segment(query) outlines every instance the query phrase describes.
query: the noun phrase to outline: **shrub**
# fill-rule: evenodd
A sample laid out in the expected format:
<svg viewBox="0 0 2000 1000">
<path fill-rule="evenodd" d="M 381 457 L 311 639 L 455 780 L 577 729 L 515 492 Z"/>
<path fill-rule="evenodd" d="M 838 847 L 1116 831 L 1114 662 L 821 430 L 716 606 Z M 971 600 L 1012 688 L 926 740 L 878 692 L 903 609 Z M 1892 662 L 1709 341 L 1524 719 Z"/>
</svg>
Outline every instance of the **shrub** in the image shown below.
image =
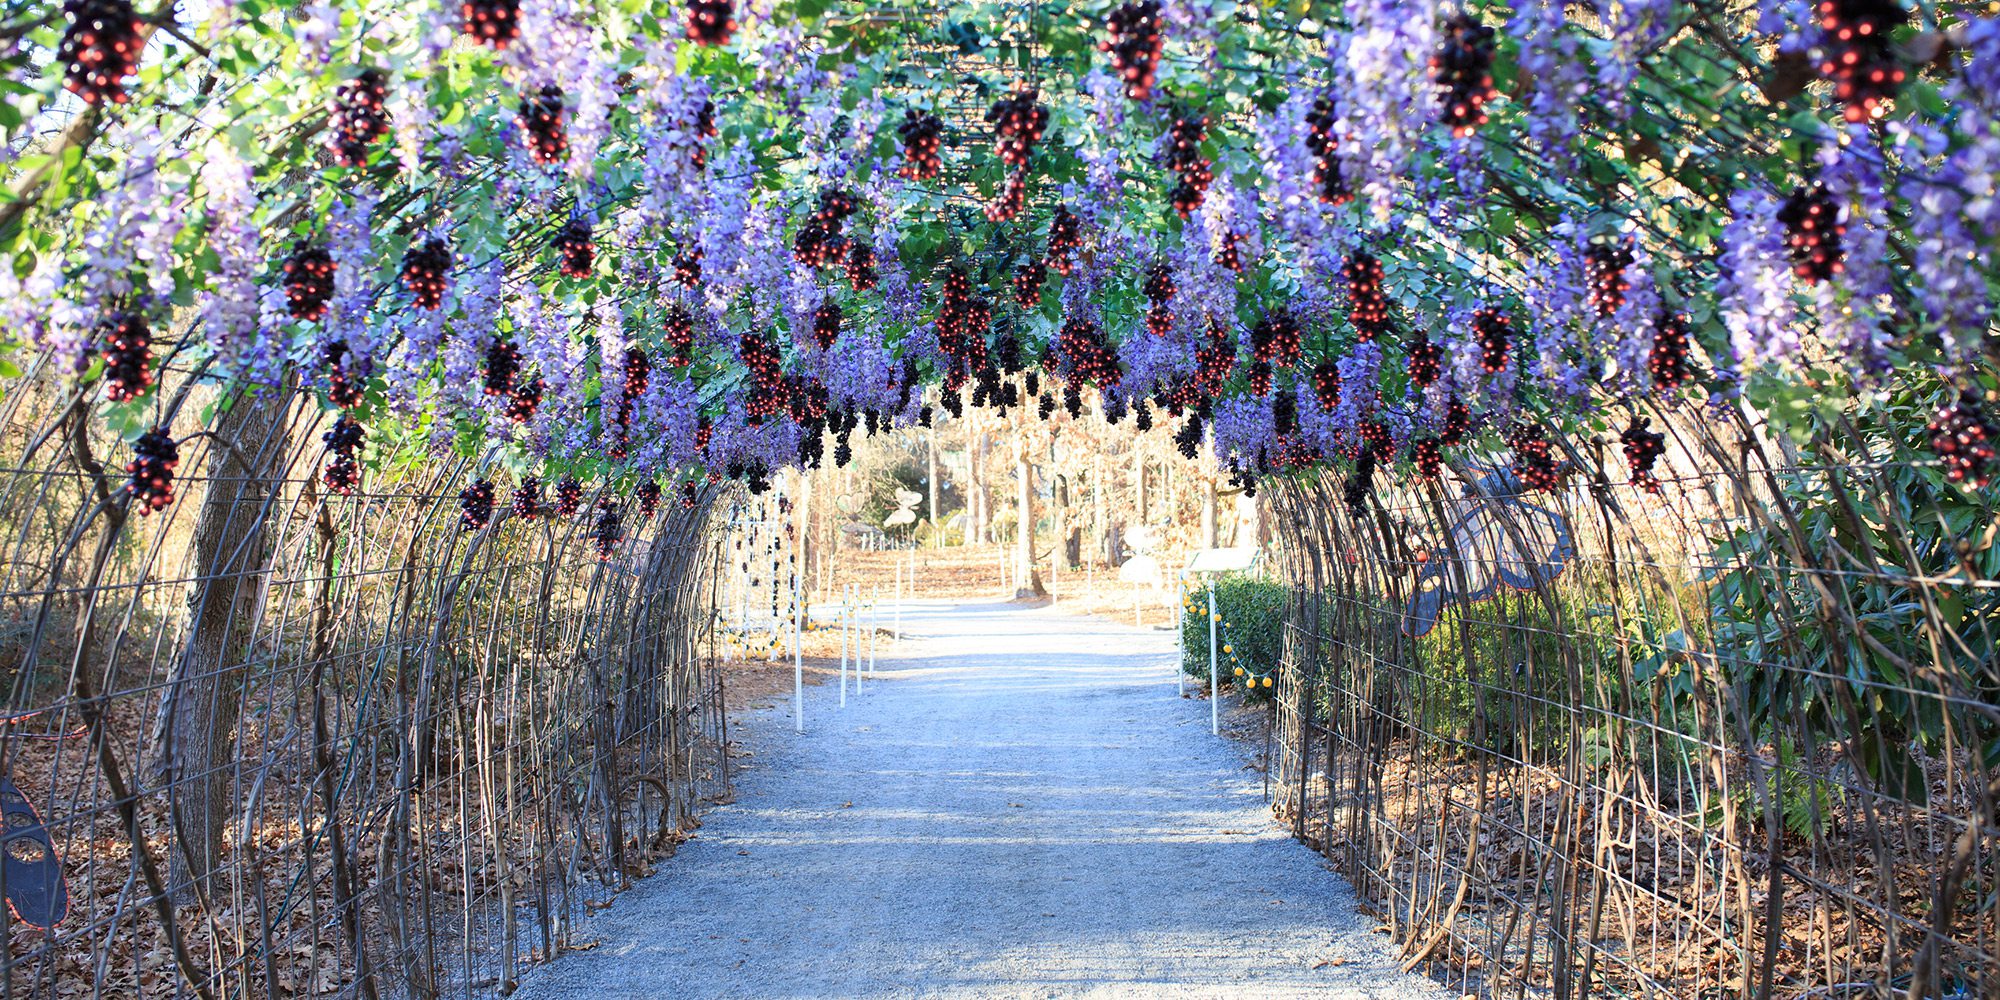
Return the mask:
<svg viewBox="0 0 2000 1000">
<path fill-rule="evenodd" d="M 1246 698 L 1269 699 L 1276 690 L 1275 679 L 1282 651 L 1284 614 L 1288 591 L 1284 585 L 1268 579 L 1231 574 L 1215 580 L 1216 611 L 1223 618 L 1217 634 L 1219 659 L 1224 684 L 1243 688 Z M 1207 681 L 1209 644 L 1206 585 L 1195 585 L 1188 590 L 1187 601 L 1195 610 L 1182 616 L 1184 651 L 1182 668 L 1188 675 Z M 1244 682 L 1261 677 L 1273 678 L 1273 686 L 1244 687 Z M 1234 666 L 1243 668 L 1244 677 L 1235 676 Z"/>
</svg>

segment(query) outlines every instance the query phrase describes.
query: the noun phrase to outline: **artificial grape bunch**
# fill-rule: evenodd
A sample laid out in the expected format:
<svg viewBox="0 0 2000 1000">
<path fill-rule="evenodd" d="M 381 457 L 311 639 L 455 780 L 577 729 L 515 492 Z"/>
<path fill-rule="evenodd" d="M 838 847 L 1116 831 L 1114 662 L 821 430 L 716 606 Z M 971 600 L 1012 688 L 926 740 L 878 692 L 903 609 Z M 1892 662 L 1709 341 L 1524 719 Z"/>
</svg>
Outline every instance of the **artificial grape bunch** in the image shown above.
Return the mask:
<svg viewBox="0 0 2000 1000">
<path fill-rule="evenodd" d="M 1411 457 L 1420 477 L 1427 480 L 1434 480 L 1441 476 L 1443 464 L 1443 451 L 1441 443 L 1437 438 L 1425 435 L 1414 438 L 1410 446 Z"/>
<path fill-rule="evenodd" d="M 713 437 L 714 427 L 712 420 L 706 415 L 697 417 L 693 440 L 694 446 L 697 451 L 706 451 Z"/>
<path fill-rule="evenodd" d="M 896 128 L 903 145 L 904 162 L 897 170 L 898 175 L 908 180 L 926 180 L 938 178 L 942 170 L 940 151 L 943 123 L 941 118 L 933 113 L 912 108 L 906 110 L 903 121 Z"/>
<path fill-rule="evenodd" d="M 1020 265 L 1012 280 L 1014 302 L 1020 309 L 1031 310 L 1039 307 L 1043 288 L 1048 274 L 1048 266 L 1041 260 L 1030 260 Z"/>
<path fill-rule="evenodd" d="M 691 510 L 696 508 L 698 504 L 697 484 L 691 480 L 683 483 L 680 488 L 680 502 L 683 509 Z M 710 476 L 714 475 L 712 470 Z"/>
<path fill-rule="evenodd" d="M 321 345 L 321 360 L 327 376 L 329 400 L 341 409 L 353 409 L 363 401 L 365 389 L 364 378 L 358 373 L 350 370 L 347 364 L 349 349 L 345 340 L 334 340 Z"/>
<path fill-rule="evenodd" d="M 487 346 L 484 369 L 483 390 L 486 395 L 493 396 L 509 395 L 512 391 L 520 368 L 521 356 L 519 350 L 512 342 L 497 334 Z"/>
<path fill-rule="evenodd" d="M 1138 399 L 1132 405 L 1132 411 L 1135 429 L 1141 432 L 1149 432 L 1153 426 L 1152 410 L 1146 400 Z"/>
<path fill-rule="evenodd" d="M 337 495 L 351 495 L 358 486 L 360 478 L 357 454 L 365 439 L 365 431 L 359 423 L 347 415 L 342 415 L 321 438 L 331 455 L 322 473 L 322 481 L 329 491 Z"/>
<path fill-rule="evenodd" d="M 1175 211 L 1184 219 L 1200 206 L 1213 180 L 1212 162 L 1201 153 L 1201 145 L 1207 137 L 1208 119 L 1206 115 L 1198 114 L 1177 118 L 1170 127 L 1165 160 L 1166 168 L 1177 176 L 1177 182 L 1170 195 L 1170 201 Z"/>
<path fill-rule="evenodd" d="M 1178 451 L 1185 459 L 1194 460 L 1199 454 L 1203 438 L 1203 421 L 1199 413 L 1189 414 L 1189 416 L 1180 429 L 1176 431 L 1173 439 Z"/>
<path fill-rule="evenodd" d="M 1636 415 L 1620 436 L 1623 453 L 1628 465 L 1632 482 L 1650 494 L 1662 493 L 1662 485 L 1653 472 L 1656 463 L 1665 451 L 1665 434 L 1650 429 L 1650 417 Z"/>
<path fill-rule="evenodd" d="M 460 491 L 461 517 L 460 526 L 463 531 L 479 531 L 485 529 L 491 522 L 495 501 L 495 488 L 491 480 L 481 477 Z"/>
<path fill-rule="evenodd" d="M 623 360 L 623 375 L 622 398 L 627 404 L 643 396 L 649 387 L 652 368 L 651 358 L 641 346 L 633 345 L 626 349 Z"/>
<path fill-rule="evenodd" d="M 542 377 L 538 373 L 525 378 L 517 378 L 508 396 L 508 403 L 503 413 L 513 424 L 524 424 L 533 419 L 542 399 L 545 387 Z"/>
<path fill-rule="evenodd" d="M 1081 220 L 1064 205 L 1058 205 L 1051 216 L 1046 255 L 1049 266 L 1059 273 L 1066 276 L 1072 273 L 1074 262 L 1072 255 L 1081 247 Z"/>
<path fill-rule="evenodd" d="M 1481 349 L 1481 369 L 1490 374 L 1497 374 L 1507 369 L 1511 350 L 1511 327 L 1509 318 L 1497 309 L 1482 308 L 1475 311 L 1472 318 L 1473 331 Z"/>
<path fill-rule="evenodd" d="M 543 505 L 541 481 L 536 477 L 529 475 L 523 477 L 511 499 L 511 506 L 515 515 L 526 520 L 531 520 L 541 513 Z"/>
<path fill-rule="evenodd" d="M 574 517 L 579 511 L 583 493 L 582 483 L 575 476 L 566 476 L 557 483 L 555 494 L 556 498 L 556 514 L 560 517 Z"/>
<path fill-rule="evenodd" d="M 547 84 L 521 99 L 517 123 L 526 135 L 528 148 L 535 162 L 545 165 L 561 164 L 567 160 L 569 148 L 565 124 L 566 110 L 562 88 L 554 84 Z"/>
<path fill-rule="evenodd" d="M 1162 262 L 1153 264 L 1141 289 L 1149 303 L 1146 320 L 1149 334 L 1158 337 L 1163 337 L 1171 332 L 1175 318 L 1168 304 L 1178 290 L 1172 270 L 1166 263 Z"/>
<path fill-rule="evenodd" d="M 753 332 L 744 332 L 739 341 L 739 355 L 749 374 L 751 385 L 745 404 L 747 418 L 754 424 L 777 415 L 786 404 L 787 395 L 782 366 L 782 357 L 776 344 L 770 337 Z"/>
<path fill-rule="evenodd" d="M 135 311 L 120 311 L 104 318 L 98 323 L 97 334 L 102 343 L 107 398 L 115 402 L 130 401 L 145 393 L 155 382 L 151 368 L 151 329 L 144 315 Z"/>
<path fill-rule="evenodd" d="M 939 347 L 953 363 L 954 372 L 961 383 L 966 375 L 985 361 L 986 343 L 984 337 L 991 321 L 991 305 L 984 299 L 973 295 L 970 277 L 960 268 L 954 267 L 947 270 L 941 291 L 936 326 Z"/>
<path fill-rule="evenodd" d="M 1232 273 L 1241 274 L 1245 266 L 1240 253 L 1241 236 L 1232 232 L 1227 235 L 1215 252 L 1212 259 L 1217 266 Z"/>
<path fill-rule="evenodd" d="M 1844 106 L 1844 118 L 1851 123 L 1864 123 L 1882 115 L 1882 103 L 1894 96 L 1908 75 L 1897 59 L 1892 46 L 1891 32 L 1908 21 L 1909 13 L 1898 0 L 1820 0 L 1814 10 L 1822 33 L 1817 47 L 1820 74 L 1833 82 L 1835 96 Z"/>
<path fill-rule="evenodd" d="M 683 287 L 694 288 L 701 283 L 703 273 L 702 268 L 703 252 L 698 246 L 675 253 L 672 260 L 674 280 Z"/>
<path fill-rule="evenodd" d="M 1107 19 L 1108 38 L 1099 43 L 1099 49 L 1109 54 L 1112 67 L 1123 84 L 1129 100 L 1142 102 L 1148 100 L 1157 78 L 1157 65 L 1162 52 L 1161 5 L 1157 0 L 1133 0 L 1115 7 Z"/>
<path fill-rule="evenodd" d="M 1786 242 L 1793 261 L 1793 271 L 1797 277 L 1810 283 L 1824 283 L 1845 270 L 1842 240 L 1846 230 L 1841 211 L 1824 184 L 1815 182 L 1810 188 L 1799 187 L 1779 206 L 1776 218 L 1786 229 Z"/>
<path fill-rule="evenodd" d="M 1014 168 L 1025 168 L 1035 146 L 1042 138 L 1049 120 L 1049 109 L 1038 101 L 1038 92 L 1033 88 L 1024 88 L 1013 95 L 996 101 L 985 116 L 996 137 L 996 149 L 1003 162 Z"/>
<path fill-rule="evenodd" d="M 129 99 L 124 80 L 136 73 L 144 44 L 140 34 L 141 23 L 130 0 L 65 0 L 63 7 L 69 22 L 59 43 L 56 58 L 64 68 L 65 87 L 91 106 L 126 103 Z"/>
<path fill-rule="evenodd" d="M 1354 326 L 1359 342 L 1369 342 L 1388 329 L 1388 301 L 1384 288 L 1384 271 L 1380 259 L 1364 250 L 1357 250 L 1349 254 L 1341 270 L 1346 283 L 1350 308 L 1349 317 Z"/>
<path fill-rule="evenodd" d="M 1031 397 L 1040 395 L 1040 385 L 1039 374 L 1036 369 L 1030 368 L 1024 373 L 1022 386 L 1024 394 Z"/>
<path fill-rule="evenodd" d="M 1044 392 L 1037 397 L 1037 418 L 1046 422 L 1053 414 L 1057 406 L 1057 401 L 1054 393 Z"/>
<path fill-rule="evenodd" d="M 694 315 L 681 303 L 675 302 L 668 306 L 662 324 L 662 338 L 671 347 L 678 362 L 684 365 L 690 360 L 695 339 Z"/>
<path fill-rule="evenodd" d="M 1195 397 L 1212 400 L 1220 397 L 1237 362 L 1237 344 L 1235 336 L 1219 322 L 1210 320 L 1207 342 L 1196 349 L 1196 371 L 1187 386 Z"/>
<path fill-rule="evenodd" d="M 985 205 L 984 212 L 988 221 L 997 223 L 1012 220 L 1025 208 L 1028 173 L 1026 167 L 1019 167 L 1009 173 L 995 197 Z"/>
<path fill-rule="evenodd" d="M 164 425 L 144 433 L 134 443 L 134 457 L 125 468 L 130 477 L 127 488 L 142 517 L 164 508 L 173 502 L 173 475 L 179 460 L 178 446 Z"/>
<path fill-rule="evenodd" d="M 1488 120 L 1484 107 L 1496 94 L 1492 72 L 1495 47 L 1495 31 L 1460 10 L 1445 21 L 1440 49 L 1431 59 L 1431 70 L 1442 101 L 1441 120 L 1457 139 L 1468 137 Z"/>
<path fill-rule="evenodd" d="M 702 45 L 719 46 L 726 44 L 739 26 L 733 16 L 733 0 L 690 0 L 688 12 L 686 33 L 688 38 Z"/>
<path fill-rule="evenodd" d="M 1251 330 L 1252 353 L 1259 361 L 1281 367 L 1295 366 L 1301 360 L 1302 344 L 1302 329 L 1298 321 L 1282 306 L 1269 311 Z"/>
<path fill-rule="evenodd" d="M 963 416 L 963 401 L 959 393 L 955 391 L 948 391 L 941 394 L 940 403 L 954 420 Z"/>
<path fill-rule="evenodd" d="M 464 0 L 461 4 L 461 30 L 477 41 L 503 51 L 520 38 L 520 0 Z"/>
<path fill-rule="evenodd" d="M 1333 100 L 1326 95 L 1316 99 L 1313 107 L 1306 117 L 1308 130 L 1307 145 L 1315 160 L 1314 182 L 1322 202 L 1337 206 L 1349 203 L 1354 199 L 1338 160 L 1338 138 L 1334 130 L 1339 118 Z"/>
<path fill-rule="evenodd" d="M 325 247 L 300 239 L 282 266 L 282 280 L 290 314 L 295 318 L 310 322 L 324 318 L 335 289 L 334 281 L 337 265 Z"/>
<path fill-rule="evenodd" d="M 1466 404 L 1455 396 L 1447 400 L 1440 437 L 1440 443 L 1449 447 L 1454 447 L 1464 442 L 1471 429 L 1471 412 Z"/>
<path fill-rule="evenodd" d="M 589 220 L 581 216 L 572 216 L 553 236 L 551 245 L 559 257 L 559 270 L 565 276 L 576 279 L 588 278 L 594 266 L 595 256 L 592 227 Z"/>
<path fill-rule="evenodd" d="M 1350 511 L 1357 516 L 1365 515 L 1367 498 L 1371 495 L 1373 478 L 1377 468 L 1377 456 L 1372 446 L 1364 445 L 1356 456 L 1353 471 L 1344 484 L 1343 499 Z"/>
<path fill-rule="evenodd" d="M 1553 446 L 1538 427 L 1522 422 L 1516 422 L 1509 431 L 1508 439 L 1516 460 L 1515 473 L 1522 483 L 1531 490 L 1552 491 L 1559 487 L 1565 475 L 1565 465 L 1555 460 Z"/>
<path fill-rule="evenodd" d="M 1311 388 L 1322 411 L 1331 412 L 1340 405 L 1342 383 L 1337 364 L 1333 359 L 1326 359 L 1315 365 L 1311 373 Z"/>
<path fill-rule="evenodd" d="M 1587 249 L 1585 259 L 1592 304 L 1599 316 L 1608 317 L 1616 313 L 1624 304 L 1631 285 L 1625 271 L 1635 263 L 1636 257 L 1628 240 L 1592 243 Z"/>
<path fill-rule="evenodd" d="M 1246 369 L 1246 381 L 1250 394 L 1258 398 L 1262 398 L 1270 394 L 1274 380 L 1274 368 L 1268 361 L 1256 360 Z"/>
<path fill-rule="evenodd" d="M 1386 421 L 1379 417 L 1371 417 L 1360 422 L 1357 428 L 1357 434 L 1364 443 L 1374 449 L 1378 455 L 1385 454 L 1393 455 L 1395 448 L 1393 432 Z"/>
<path fill-rule="evenodd" d="M 1078 387 L 1073 384 L 1065 387 L 1063 394 L 1063 407 L 1072 419 L 1080 418 L 1082 411 L 1082 396 Z"/>
<path fill-rule="evenodd" d="M 635 495 L 642 520 L 651 518 L 657 512 L 663 489 L 657 481 L 648 479 L 640 483 L 635 490 Z"/>
<path fill-rule="evenodd" d="M 380 70 L 368 67 L 337 87 L 329 118 L 328 148 L 336 163 L 342 166 L 359 168 L 366 165 L 371 148 L 390 131 L 391 123 L 386 107 L 386 79 Z"/>
<path fill-rule="evenodd" d="M 926 404 L 919 408 L 918 419 L 918 424 L 920 427 L 929 428 L 933 426 L 934 411 L 932 405 Z"/>
<path fill-rule="evenodd" d="M 845 220 L 859 207 L 852 195 L 836 186 L 820 192 L 816 206 L 794 239 L 794 257 L 801 263 L 817 269 L 843 263 L 849 241 L 843 234 Z"/>
<path fill-rule="evenodd" d="M 2000 428 L 1984 411 L 1977 396 L 1970 390 L 1963 390 L 1956 401 L 1940 410 L 1926 426 L 1931 449 L 1940 459 L 1947 478 L 1955 483 L 1984 489 L 2000 469 L 2000 460 L 1996 460 L 1996 444 L 2000 444 Z"/>
<path fill-rule="evenodd" d="M 617 547 L 623 538 L 623 521 L 621 505 L 612 497 L 604 496 L 597 502 L 597 518 L 588 534 L 595 547 L 599 558 L 607 560 L 613 557 Z"/>
<path fill-rule="evenodd" d="M 1419 332 L 1412 337 L 1407 346 L 1408 368 L 1411 383 L 1419 389 L 1428 388 L 1440 379 L 1442 371 L 1443 347 L 1431 341 L 1426 333 Z"/>
<path fill-rule="evenodd" d="M 875 253 L 871 243 L 864 239 L 857 238 L 851 241 L 846 261 L 846 275 L 851 288 L 856 292 L 865 292 L 874 288 L 878 282 Z"/>
<path fill-rule="evenodd" d="M 1298 415 L 1296 394 L 1290 391 L 1275 393 L 1272 399 L 1271 411 L 1273 431 L 1280 437 L 1289 437 L 1298 431 Z"/>
<path fill-rule="evenodd" d="M 417 307 L 428 310 L 441 308 L 447 286 L 447 276 L 453 261 L 452 253 L 446 241 L 438 237 L 432 237 L 406 251 L 402 262 L 401 279 Z"/>
<path fill-rule="evenodd" d="M 1655 334 L 1649 355 L 1648 366 L 1655 387 L 1669 390 L 1678 388 L 1692 381 L 1693 372 L 1690 360 L 1690 331 L 1687 318 L 1681 313 L 1670 312 L 1662 314 L 1656 325 Z"/>
<path fill-rule="evenodd" d="M 836 302 L 829 300 L 822 303 L 815 311 L 813 321 L 813 339 L 823 349 L 831 348 L 840 334 L 843 315 L 840 305 Z"/>
</svg>

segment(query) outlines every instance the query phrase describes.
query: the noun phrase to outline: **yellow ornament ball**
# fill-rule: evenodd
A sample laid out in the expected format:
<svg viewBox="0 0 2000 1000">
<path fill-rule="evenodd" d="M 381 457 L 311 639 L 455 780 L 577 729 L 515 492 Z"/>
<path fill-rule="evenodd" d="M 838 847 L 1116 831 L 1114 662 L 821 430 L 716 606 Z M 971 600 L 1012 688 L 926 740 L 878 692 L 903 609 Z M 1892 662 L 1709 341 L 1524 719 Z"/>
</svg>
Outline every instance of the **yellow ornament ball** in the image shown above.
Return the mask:
<svg viewBox="0 0 2000 1000">
<path fill-rule="evenodd" d="M 1219 622 L 1222 620 L 1220 614 L 1213 614 L 1210 616 L 1213 622 Z"/>
<path fill-rule="evenodd" d="M 1273 684 L 1273 678 L 1269 677 L 1265 677 L 1263 680 L 1263 686 L 1267 688 L 1271 687 Z"/>
<path fill-rule="evenodd" d="M 1234 670 L 1234 675 L 1241 676 L 1245 673 L 1241 667 L 1236 667 Z"/>
<path fill-rule="evenodd" d="M 1222 650 L 1226 653 L 1229 653 L 1233 655 L 1233 646 L 1229 644 L 1225 644 Z"/>
</svg>

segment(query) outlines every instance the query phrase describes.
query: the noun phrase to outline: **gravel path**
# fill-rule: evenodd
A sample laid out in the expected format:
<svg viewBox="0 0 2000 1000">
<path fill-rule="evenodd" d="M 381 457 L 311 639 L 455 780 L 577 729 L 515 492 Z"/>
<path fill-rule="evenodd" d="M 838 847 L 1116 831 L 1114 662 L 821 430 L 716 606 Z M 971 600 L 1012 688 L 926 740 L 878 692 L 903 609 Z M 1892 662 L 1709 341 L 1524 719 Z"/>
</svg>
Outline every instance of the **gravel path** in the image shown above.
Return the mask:
<svg viewBox="0 0 2000 1000">
<path fill-rule="evenodd" d="M 752 753 L 733 804 L 711 810 L 697 838 L 581 931 L 599 944 L 531 972 L 517 995 L 528 998 L 779 998 L 1322 997 L 1354 1000 L 1446 997 L 1428 979 L 1400 974 L 1373 920 L 1357 914 L 1349 887 L 1269 820 L 1258 775 L 1207 730 L 1207 706 L 1174 696 L 1171 634 L 1006 605 L 928 605 L 905 612 L 906 638 L 898 658 L 878 655 L 878 681 L 840 710 L 832 683 L 807 691 L 807 735 L 792 734 L 787 698 L 742 720 L 736 736 Z"/>
</svg>

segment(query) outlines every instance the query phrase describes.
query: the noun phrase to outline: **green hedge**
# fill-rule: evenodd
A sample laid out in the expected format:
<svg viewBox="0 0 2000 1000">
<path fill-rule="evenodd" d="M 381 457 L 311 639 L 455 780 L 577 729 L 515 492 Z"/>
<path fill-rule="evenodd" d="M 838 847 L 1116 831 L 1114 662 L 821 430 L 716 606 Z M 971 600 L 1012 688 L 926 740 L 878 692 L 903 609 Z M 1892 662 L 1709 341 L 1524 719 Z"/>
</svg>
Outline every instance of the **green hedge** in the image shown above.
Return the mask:
<svg viewBox="0 0 2000 1000">
<path fill-rule="evenodd" d="M 1287 590 L 1283 585 L 1267 579 L 1230 574 L 1216 580 L 1216 608 L 1225 627 L 1218 632 L 1218 650 L 1224 685 L 1237 686 L 1252 676 L 1273 678 L 1273 687 L 1245 688 L 1246 698 L 1267 699 L 1275 692 L 1275 676 L 1280 661 Z M 1207 682 L 1209 645 L 1206 586 L 1190 589 L 1187 600 L 1195 610 L 1182 616 L 1184 647 L 1183 672 Z M 1240 664 L 1246 676 L 1238 679 L 1232 669 Z M 1235 664 L 1231 662 L 1230 653 L 1221 651 L 1225 645 L 1234 652 Z"/>
</svg>

